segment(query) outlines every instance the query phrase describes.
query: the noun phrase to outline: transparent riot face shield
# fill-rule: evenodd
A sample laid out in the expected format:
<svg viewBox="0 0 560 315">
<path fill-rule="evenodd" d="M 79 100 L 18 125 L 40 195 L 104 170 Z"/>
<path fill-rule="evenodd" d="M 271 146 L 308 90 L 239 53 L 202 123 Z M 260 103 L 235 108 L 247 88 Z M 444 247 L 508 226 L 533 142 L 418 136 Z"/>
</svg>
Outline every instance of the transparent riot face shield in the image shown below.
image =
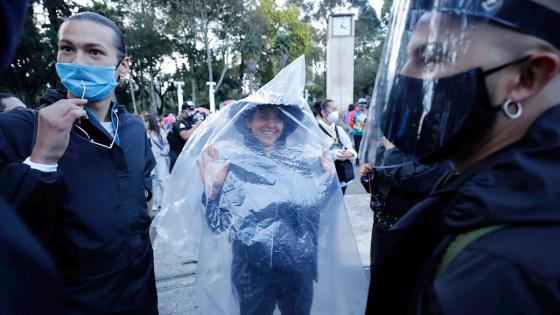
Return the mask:
<svg viewBox="0 0 560 315">
<path fill-rule="evenodd" d="M 362 144 L 361 161 L 372 163 L 377 168 L 397 167 L 417 159 L 426 163 L 469 156 L 481 140 L 488 136 L 504 101 L 496 99 L 489 92 L 487 84 L 488 77 L 509 67 L 517 66 L 527 60 L 527 56 L 509 55 L 494 56 L 490 44 L 496 36 L 496 28 L 501 28 L 493 15 L 503 9 L 504 1 L 447 1 L 443 0 L 423 1 L 398 0 L 393 3 L 392 19 L 373 94 L 366 133 Z M 386 152 L 400 150 L 398 158 Z M 508 8 L 508 13 L 515 8 Z"/>
</svg>

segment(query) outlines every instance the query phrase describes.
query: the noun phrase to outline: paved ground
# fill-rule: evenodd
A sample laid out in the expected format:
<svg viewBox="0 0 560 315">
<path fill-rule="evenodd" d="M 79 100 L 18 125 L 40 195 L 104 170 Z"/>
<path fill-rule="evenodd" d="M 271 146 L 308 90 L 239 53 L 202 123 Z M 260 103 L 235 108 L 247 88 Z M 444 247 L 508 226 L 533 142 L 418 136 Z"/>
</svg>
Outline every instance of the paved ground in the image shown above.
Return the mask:
<svg viewBox="0 0 560 315">
<path fill-rule="evenodd" d="M 159 301 L 159 310 L 161 315 L 196 315 L 200 314 L 195 301 L 194 286 L 196 265 L 194 262 L 188 262 L 188 258 L 178 256 L 174 253 L 160 249 L 156 251 L 155 263 L 156 279 Z M 345 198 L 345 202 L 350 221 L 353 228 L 360 255 L 364 266 L 369 266 L 369 260 L 370 240 L 372 221 L 372 215 L 369 209 L 369 196 L 357 180 L 349 185 Z"/>
</svg>

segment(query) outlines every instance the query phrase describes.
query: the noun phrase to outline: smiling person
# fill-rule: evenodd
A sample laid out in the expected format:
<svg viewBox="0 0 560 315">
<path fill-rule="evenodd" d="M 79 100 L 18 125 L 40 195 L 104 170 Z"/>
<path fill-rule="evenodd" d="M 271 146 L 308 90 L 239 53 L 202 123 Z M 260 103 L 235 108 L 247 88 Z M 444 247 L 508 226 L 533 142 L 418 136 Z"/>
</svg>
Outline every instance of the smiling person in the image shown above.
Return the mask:
<svg viewBox="0 0 560 315">
<path fill-rule="evenodd" d="M 404 153 L 425 162 L 450 161 L 456 173 L 443 177 L 428 197 L 414 207 L 389 230 L 385 237 L 387 248 L 381 248 L 372 276 L 367 313 L 373 314 L 560 314 L 560 184 L 560 36 L 557 30 L 560 25 L 560 3 L 556 0 L 477 0 L 465 1 L 443 0 L 437 1 L 414 0 L 394 2 L 393 25 L 375 97 L 378 134 Z M 373 166 L 382 169 L 396 168 L 400 165 L 380 155 Z"/>
<path fill-rule="evenodd" d="M 175 184 L 166 188 L 163 210 L 154 223 L 157 231 L 154 248 L 168 260 L 176 253 L 180 256 L 194 255 L 198 259 L 196 289 L 201 314 L 273 315 L 279 313 L 286 314 L 358 314 L 364 311 L 367 285 L 337 180 L 335 167 L 330 157 L 326 140 L 302 95 L 305 85 L 305 65 L 303 55 L 284 69 L 270 82 L 250 96 L 229 105 L 204 122 L 187 143 L 178 160 L 170 179 Z"/>
<path fill-rule="evenodd" d="M 26 224 L 45 245 L 52 255 L 63 279 L 67 314 L 157 314 L 157 298 L 153 265 L 153 254 L 148 234 L 149 220 L 146 198 L 151 188 L 150 173 L 155 163 L 141 121 L 126 112 L 125 108 L 114 101 L 114 91 L 119 78 L 127 74 L 129 67 L 124 37 L 115 23 L 96 13 L 86 12 L 68 17 L 60 27 L 56 70 L 66 91 L 49 90 L 42 100 L 40 111 L 13 111 L 3 114 L 0 119 L 0 167 L 3 190 Z"/>
<path fill-rule="evenodd" d="M 198 160 L 202 179 L 208 188 L 203 197 L 206 210 L 206 219 L 210 229 L 216 233 L 231 231 L 233 259 L 231 269 L 233 287 L 239 300 L 240 315 L 263 315 L 272 314 L 277 304 L 282 314 L 310 314 L 313 298 L 313 284 L 317 277 L 317 253 L 320 210 L 335 190 L 334 185 L 325 185 L 324 191 L 314 189 L 314 175 L 320 172 L 321 168 L 313 169 L 312 164 L 302 158 L 302 153 L 286 145 L 286 139 L 299 127 L 298 122 L 304 114 L 296 106 L 282 105 L 234 103 L 230 109 L 230 115 L 239 117 L 235 123 L 237 131 L 244 135 L 242 143 L 219 142 L 209 147 Z M 297 184 L 302 192 L 286 194 L 288 187 Z M 325 171 L 331 166 L 321 156 L 316 162 L 322 165 Z M 265 197 L 275 190 L 276 197 Z M 294 117 L 297 121 L 292 121 L 289 117 Z M 227 147 L 235 147 L 234 151 Z M 297 156 L 297 160 L 289 160 Z"/>
</svg>

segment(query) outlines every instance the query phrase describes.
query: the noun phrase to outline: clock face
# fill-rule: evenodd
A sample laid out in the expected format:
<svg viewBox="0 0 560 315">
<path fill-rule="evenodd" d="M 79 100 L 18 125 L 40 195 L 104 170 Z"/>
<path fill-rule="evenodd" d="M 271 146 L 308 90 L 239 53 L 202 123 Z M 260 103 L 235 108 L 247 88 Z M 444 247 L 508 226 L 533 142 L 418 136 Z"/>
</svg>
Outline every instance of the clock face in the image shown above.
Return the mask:
<svg viewBox="0 0 560 315">
<path fill-rule="evenodd" d="M 332 18 L 332 35 L 335 36 L 351 36 L 352 34 L 352 16 L 335 16 L 333 17 Z"/>
</svg>

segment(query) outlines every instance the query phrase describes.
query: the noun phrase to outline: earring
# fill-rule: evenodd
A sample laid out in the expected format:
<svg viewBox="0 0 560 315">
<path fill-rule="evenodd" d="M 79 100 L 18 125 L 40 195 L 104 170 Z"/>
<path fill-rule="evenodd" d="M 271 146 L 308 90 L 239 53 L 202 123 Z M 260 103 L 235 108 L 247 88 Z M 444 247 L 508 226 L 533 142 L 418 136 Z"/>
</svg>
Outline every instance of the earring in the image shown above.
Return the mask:
<svg viewBox="0 0 560 315">
<path fill-rule="evenodd" d="M 502 107 L 502 109 L 504 113 L 508 118 L 513 119 L 517 119 L 521 116 L 523 112 L 523 108 L 521 103 L 512 101 L 508 98 L 504 103 Z M 514 112 L 511 112 L 510 108 L 512 104 L 513 105 L 514 105 L 516 109 Z"/>
</svg>

